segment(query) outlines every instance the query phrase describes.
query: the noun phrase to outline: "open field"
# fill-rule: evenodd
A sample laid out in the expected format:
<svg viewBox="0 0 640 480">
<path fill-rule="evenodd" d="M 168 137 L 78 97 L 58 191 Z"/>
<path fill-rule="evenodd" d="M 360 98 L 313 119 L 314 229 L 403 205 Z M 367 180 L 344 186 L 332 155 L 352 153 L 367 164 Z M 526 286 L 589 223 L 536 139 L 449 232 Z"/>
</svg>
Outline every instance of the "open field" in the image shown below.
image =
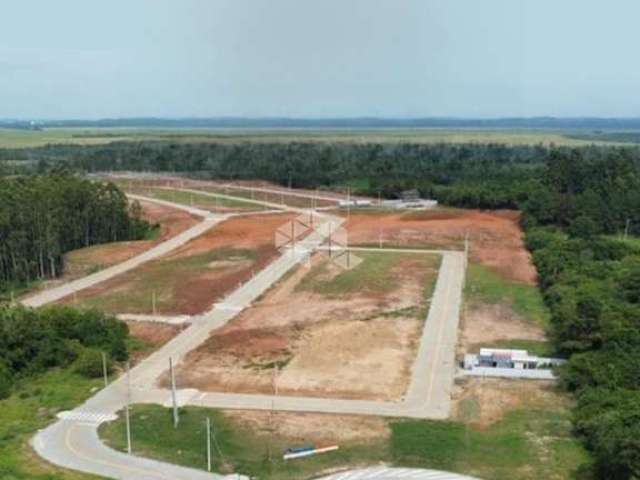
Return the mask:
<svg viewBox="0 0 640 480">
<path fill-rule="evenodd" d="M 143 187 L 132 182 L 116 182 L 127 192 L 180 204 L 190 206 L 217 213 L 227 213 L 244 212 L 264 210 L 266 208 L 240 200 L 235 200 L 222 197 L 217 197 L 163 187 Z"/>
<path fill-rule="evenodd" d="M 256 304 L 211 336 L 207 342 L 189 354 L 177 372 L 181 387 L 193 387 L 204 391 L 266 393 L 273 393 L 274 368 L 278 367 L 277 388 L 280 394 L 336 398 L 400 400 L 406 391 L 439 262 L 436 256 L 411 253 L 358 253 L 363 262 L 351 270 L 345 271 L 331 263 L 324 255 L 315 255 L 310 269 L 301 266 L 273 288 Z"/>
<path fill-rule="evenodd" d="M 524 245 L 519 224 L 519 213 L 514 211 L 485 211 L 439 208 L 431 210 L 401 212 L 385 210 L 352 211 L 345 225 L 349 235 L 350 245 L 377 245 L 381 244 L 385 247 L 403 247 L 434 248 L 460 250 L 464 249 L 464 238 L 468 232 L 470 244 L 470 261 L 479 263 L 508 278 L 534 285 L 536 280 L 536 270 Z"/>
<path fill-rule="evenodd" d="M 81 145 L 102 144 L 119 141 L 136 141 L 209 142 L 234 143 L 241 142 L 275 142 L 279 143 L 298 142 L 340 142 L 363 143 L 373 142 L 390 143 L 410 142 L 417 143 L 464 143 L 468 142 L 483 143 L 528 144 L 584 145 L 628 141 L 626 137 L 589 135 L 591 131 L 557 130 L 483 129 L 411 128 L 346 129 L 226 129 L 204 128 L 200 129 L 182 128 L 178 129 L 148 128 L 51 128 L 40 131 L 32 131 L 9 129 L 0 129 L 0 148 L 21 148 L 39 146 L 50 144 L 77 144 Z"/>
<path fill-rule="evenodd" d="M 275 214 L 256 217 L 238 217 L 227 220 L 168 255 L 148 263 L 93 287 L 80 291 L 74 296 L 63 299 L 63 303 L 75 303 L 82 308 L 98 308 L 111 313 L 153 313 L 169 315 L 178 314 L 197 314 L 206 310 L 217 300 L 251 277 L 254 272 L 262 268 L 276 256 L 277 252 L 273 244 L 274 231 L 289 219 L 290 215 Z"/>
<path fill-rule="evenodd" d="M 541 394 L 527 395 L 526 388 L 497 389 L 492 396 L 489 382 L 460 400 L 461 409 L 456 418 L 450 421 L 394 420 L 356 416 L 235 411 L 223 411 L 189 407 L 181 409 L 182 417 L 177 431 L 172 426 L 170 410 L 158 406 L 134 405 L 132 417 L 132 431 L 134 450 L 143 455 L 197 468 L 206 468 L 204 420 L 209 416 L 215 428 L 218 449 L 214 447 L 214 464 L 217 471 L 245 473 L 259 479 L 304 480 L 348 468 L 382 464 L 440 469 L 477 476 L 485 480 L 565 480 L 573 477 L 587 456 L 577 440 L 571 436 L 568 400 L 549 386 Z M 280 457 L 286 448 L 308 444 L 323 445 L 339 444 L 341 450 L 314 457 L 285 462 Z M 101 426 L 100 435 L 110 445 L 122 451 L 125 447 L 124 421 L 120 420 Z M 507 396 L 498 415 L 490 416 L 479 407 L 495 402 L 500 394 Z"/>
</svg>

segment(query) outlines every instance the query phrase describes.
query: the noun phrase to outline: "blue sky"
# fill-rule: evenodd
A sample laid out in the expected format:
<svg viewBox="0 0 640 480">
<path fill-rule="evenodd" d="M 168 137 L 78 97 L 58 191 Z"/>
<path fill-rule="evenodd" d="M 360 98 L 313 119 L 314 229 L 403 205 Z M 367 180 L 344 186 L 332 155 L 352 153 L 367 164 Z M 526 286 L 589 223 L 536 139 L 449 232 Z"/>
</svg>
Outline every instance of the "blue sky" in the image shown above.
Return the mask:
<svg viewBox="0 0 640 480">
<path fill-rule="evenodd" d="M 398 117 L 458 116 L 473 117 L 530 116 L 640 116 L 640 65 L 638 61 L 640 2 L 636 0 L 380 0 L 111 0 L 103 2 L 80 0 L 6 0 L 0 12 L 0 118 L 92 118 L 134 116 L 262 116 L 327 117 L 375 116 Z"/>
</svg>

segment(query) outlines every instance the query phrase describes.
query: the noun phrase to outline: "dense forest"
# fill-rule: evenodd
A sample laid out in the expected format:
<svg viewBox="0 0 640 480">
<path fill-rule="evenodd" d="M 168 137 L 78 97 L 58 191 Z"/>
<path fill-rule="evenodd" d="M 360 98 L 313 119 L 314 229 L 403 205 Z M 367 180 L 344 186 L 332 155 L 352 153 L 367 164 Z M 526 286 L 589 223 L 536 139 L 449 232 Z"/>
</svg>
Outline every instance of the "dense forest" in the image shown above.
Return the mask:
<svg viewBox="0 0 640 480">
<path fill-rule="evenodd" d="M 557 350 L 570 359 L 561 373 L 562 384 L 578 398 L 574 418 L 575 430 L 594 454 L 596 475 L 601 479 L 628 480 L 640 477 L 640 241 L 632 236 L 640 234 L 640 150 L 636 147 L 590 147 L 582 148 L 469 144 L 462 145 L 278 143 L 202 144 L 145 142 L 87 146 L 50 146 L 26 150 L 0 151 L 0 159 L 9 159 L 43 171 L 62 163 L 80 171 L 122 170 L 175 172 L 191 176 L 230 179 L 262 179 L 302 187 L 325 187 L 352 186 L 359 193 L 392 197 L 407 188 L 418 188 L 424 196 L 434 197 L 444 203 L 464 207 L 521 209 L 527 242 L 539 272 L 539 282 L 552 317 L 550 336 Z M 37 275 L 40 269 L 38 243 L 33 243 L 31 275 Z M 77 228 L 80 243 L 83 228 Z M 12 206 L 19 211 L 20 201 Z"/>
<path fill-rule="evenodd" d="M 59 276 L 63 269 L 63 254 L 71 250 L 100 243 L 143 238 L 150 227 L 141 217 L 141 206 L 136 203 L 129 205 L 124 194 L 113 184 L 99 183 L 64 174 L 0 178 L 0 293 L 26 285 L 31 281 Z"/>
<path fill-rule="evenodd" d="M 574 415 L 575 428 L 593 454 L 598 478 L 616 480 L 640 479 L 640 241 L 613 234 L 635 222 L 640 208 L 640 177 L 638 165 L 625 155 L 607 156 L 596 161 L 586 161 L 574 152 L 555 154 L 550 157 L 535 189 L 523 204 L 527 243 L 539 273 L 539 283 L 551 312 L 551 337 L 557 349 L 569 357 L 569 362 L 561 373 L 562 383 L 578 400 Z"/>
<path fill-rule="evenodd" d="M 173 172 L 194 177 L 228 179 L 263 179 L 294 187 L 333 188 L 352 186 L 355 193 L 392 198 L 405 189 L 418 188 L 424 197 L 432 197 L 450 205 L 481 208 L 518 208 L 524 204 L 544 222 L 567 226 L 570 215 L 576 216 L 576 210 L 596 223 L 595 229 L 607 233 L 622 231 L 629 219 L 630 233 L 640 233 L 639 185 L 640 147 L 583 147 L 579 148 L 492 144 L 326 143 L 183 143 L 161 142 L 115 142 L 110 144 L 93 146 L 55 145 L 28 149 L 0 150 L 0 160 L 12 160 L 12 164 L 43 172 L 62 164 L 79 171 L 89 172 L 117 170 Z M 559 174 L 588 183 L 559 185 L 555 193 L 540 182 L 546 165 L 553 165 Z M 557 211 L 552 211 L 546 207 L 559 195 Z M 559 175 L 553 182 L 563 182 Z"/>
<path fill-rule="evenodd" d="M 23 378 L 41 373 L 50 368 L 72 365 L 81 374 L 93 377 L 102 375 L 102 353 L 106 355 L 108 367 L 113 360 L 121 361 L 127 358 L 126 340 L 128 336 L 128 329 L 125 323 L 96 311 L 81 311 L 67 307 L 51 307 L 38 310 L 7 306 L 0 306 L 0 400 L 10 394 L 13 383 Z"/>
</svg>

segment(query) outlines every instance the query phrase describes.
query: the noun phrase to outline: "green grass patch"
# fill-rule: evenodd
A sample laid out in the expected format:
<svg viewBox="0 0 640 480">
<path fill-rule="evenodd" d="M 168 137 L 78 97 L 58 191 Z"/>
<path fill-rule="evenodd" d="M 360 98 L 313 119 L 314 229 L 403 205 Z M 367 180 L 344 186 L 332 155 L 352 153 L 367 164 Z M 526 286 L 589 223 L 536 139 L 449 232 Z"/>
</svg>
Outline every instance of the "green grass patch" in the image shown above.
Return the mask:
<svg viewBox="0 0 640 480">
<path fill-rule="evenodd" d="M 261 479 L 301 480 L 329 468 L 348 466 L 361 461 L 376 462 L 387 456 L 386 443 L 342 445 L 340 451 L 288 462 L 282 461 L 282 455 L 287 447 L 301 445 L 300 440 L 295 441 L 262 431 L 255 431 L 233 423 L 219 411 L 192 407 L 181 409 L 180 425 L 176 430 L 172 426 L 171 409 L 149 405 L 134 405 L 131 417 L 133 450 L 136 454 L 195 468 L 206 469 L 206 417 L 210 418 L 213 425 L 218 448 L 214 448 L 213 470 L 228 472 L 233 471 Z M 102 425 L 99 434 L 112 447 L 122 451 L 126 449 L 125 425 L 122 418 L 114 422 Z"/>
<path fill-rule="evenodd" d="M 393 268 L 397 266 L 401 260 L 408 258 L 422 266 L 427 270 L 436 270 L 429 278 L 429 282 L 435 278 L 440 258 L 434 255 L 397 252 L 364 252 L 356 251 L 355 255 L 362 259 L 361 263 L 354 268 L 341 271 L 336 275 L 331 274 L 331 264 L 327 261 L 313 267 L 297 286 L 296 291 L 310 291 L 328 296 L 339 296 L 352 294 L 357 292 L 368 293 L 386 293 L 399 287 L 399 278 L 395 277 L 392 272 Z"/>
<path fill-rule="evenodd" d="M 519 410 L 508 413 L 503 420 L 483 429 L 473 427 L 461 422 L 408 420 L 392 423 L 391 451 L 394 464 L 406 466 L 439 469 L 478 476 L 484 480 L 528 480 L 551 479 L 562 480 L 571 478 L 581 465 L 587 461 L 587 455 L 576 439 L 571 436 L 570 412 L 563 408 Z"/>
<path fill-rule="evenodd" d="M 225 208 L 243 210 L 256 210 L 261 208 L 256 205 L 242 200 L 238 200 L 217 196 L 207 195 L 179 190 L 154 187 L 148 188 L 137 188 L 134 186 L 133 191 L 142 195 L 150 196 L 158 199 L 189 206 L 211 210 L 218 208 Z M 128 189 L 128 184 L 124 182 L 124 187 Z"/>
<path fill-rule="evenodd" d="M 45 427 L 56 419 L 57 412 L 73 408 L 91 396 L 94 389 L 102 385 L 101 380 L 91 380 L 74 373 L 69 369 L 54 369 L 36 378 L 26 379 L 19 383 L 10 397 L 0 401 L 0 480 L 86 480 L 98 478 L 92 476 L 58 469 L 39 459 L 28 444 L 29 439 L 40 429 Z"/>
<path fill-rule="evenodd" d="M 477 264 L 469 264 L 467 272 L 467 280 L 465 290 L 467 300 L 489 304 L 506 303 L 518 314 L 524 318 L 545 328 L 549 325 L 550 314 L 543 301 L 541 293 L 537 287 L 520 282 L 508 280 L 484 266 Z"/>
</svg>

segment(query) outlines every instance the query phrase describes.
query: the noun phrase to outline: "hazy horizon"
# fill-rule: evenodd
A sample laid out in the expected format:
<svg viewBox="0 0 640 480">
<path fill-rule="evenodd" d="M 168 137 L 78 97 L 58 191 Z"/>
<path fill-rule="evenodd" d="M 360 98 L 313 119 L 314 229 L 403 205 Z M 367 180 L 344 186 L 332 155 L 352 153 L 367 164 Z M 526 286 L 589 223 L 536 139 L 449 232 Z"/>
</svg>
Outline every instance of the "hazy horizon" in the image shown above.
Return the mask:
<svg viewBox="0 0 640 480">
<path fill-rule="evenodd" d="M 106 3 L 65 0 L 53 3 L 25 0 L 5 6 L 0 22 L 0 119 L 210 118 L 378 118 L 401 119 L 440 118 L 486 119 L 551 117 L 562 118 L 639 118 L 640 100 L 636 92 L 640 79 L 640 69 L 631 62 L 640 36 L 634 24 L 640 16 L 640 3 L 630 0 L 615 0 L 616 8 L 597 0 L 536 1 L 518 0 L 327 0 L 320 2 L 293 0 L 116 0 Z"/>
</svg>

